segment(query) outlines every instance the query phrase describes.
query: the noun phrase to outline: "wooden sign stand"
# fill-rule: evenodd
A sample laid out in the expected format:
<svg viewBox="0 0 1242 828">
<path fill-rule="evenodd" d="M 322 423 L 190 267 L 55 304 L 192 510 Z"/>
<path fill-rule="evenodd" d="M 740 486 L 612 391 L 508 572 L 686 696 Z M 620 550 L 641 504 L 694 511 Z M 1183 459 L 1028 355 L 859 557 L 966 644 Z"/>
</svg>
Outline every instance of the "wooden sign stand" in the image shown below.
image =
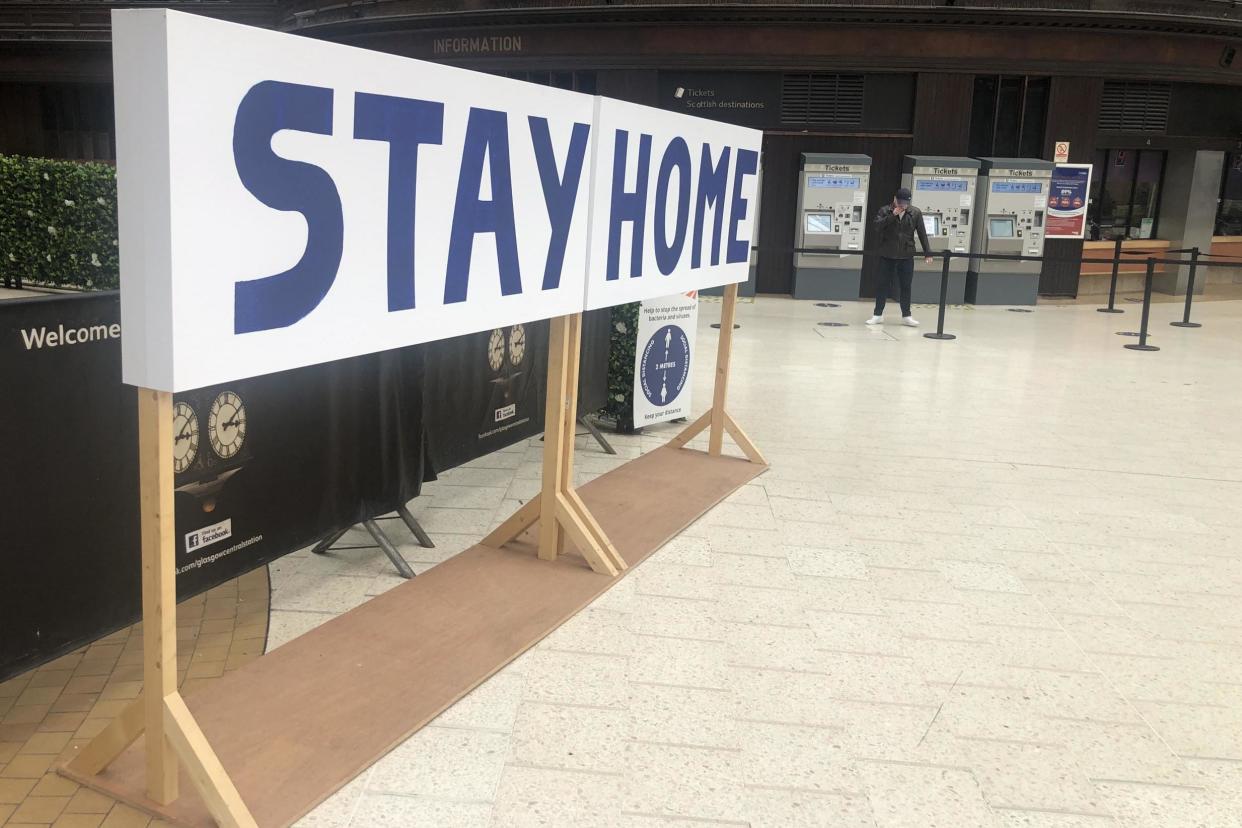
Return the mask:
<svg viewBox="0 0 1242 828">
<path fill-rule="evenodd" d="M 683 447 L 704 430 L 709 429 L 708 452 L 711 456 L 721 456 L 724 432 L 728 433 L 750 461 L 757 464 L 767 465 L 767 461 L 726 409 L 726 400 L 728 385 L 734 321 L 738 292 L 738 284 L 731 284 L 724 287 L 713 399 L 712 407 L 674 438 L 669 445 L 676 448 Z"/>
<path fill-rule="evenodd" d="M 138 388 L 144 663 L 144 692 L 70 761 L 66 768 L 77 778 L 98 775 L 145 732 L 147 797 L 165 806 L 177 798 L 181 764 L 220 828 L 258 828 L 255 821 L 182 698 L 177 687 L 177 665 L 172 393 Z M 596 572 L 613 577 L 628 567 L 572 486 L 581 340 L 581 313 L 551 319 L 542 491 L 484 539 L 482 544 L 498 548 L 539 522 L 539 558 L 555 561 L 568 537 Z M 709 428 L 709 455 L 720 456 L 726 431 L 752 462 L 766 465 L 766 460 L 725 409 L 734 318 L 738 289 L 736 283 L 725 288 L 712 408 L 669 443 L 679 448 Z"/>
<path fill-rule="evenodd" d="M 255 828 L 255 822 L 180 695 L 177 684 L 177 648 L 172 411 L 172 393 L 140 388 L 138 392 L 144 675 L 143 693 L 66 765 L 77 776 L 96 776 L 145 732 L 147 796 L 155 802 L 167 805 L 178 797 L 179 767 L 181 763 L 215 821 L 223 828 Z"/>
<path fill-rule="evenodd" d="M 541 495 L 529 501 L 483 540 L 482 545 L 499 548 L 539 522 L 538 554 L 542 560 L 555 560 L 561 550 L 566 536 L 571 540 L 595 572 L 613 577 L 628 567 L 572 486 L 581 344 L 581 312 L 572 315 L 553 318 L 550 325 L 542 483 Z"/>
</svg>

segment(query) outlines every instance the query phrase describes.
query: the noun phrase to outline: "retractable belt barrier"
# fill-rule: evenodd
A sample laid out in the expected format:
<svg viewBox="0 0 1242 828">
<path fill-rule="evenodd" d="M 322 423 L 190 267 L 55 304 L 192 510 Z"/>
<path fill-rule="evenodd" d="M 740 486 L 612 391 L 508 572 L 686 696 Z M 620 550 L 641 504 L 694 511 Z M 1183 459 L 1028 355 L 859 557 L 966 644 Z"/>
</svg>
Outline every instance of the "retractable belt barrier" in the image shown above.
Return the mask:
<svg viewBox="0 0 1242 828">
<path fill-rule="evenodd" d="M 1202 327 L 1201 323 L 1190 322 L 1190 316 L 1197 268 L 1207 267 L 1240 267 L 1239 257 L 1225 254 L 1203 253 L 1196 247 L 1164 251 L 1161 257 L 1153 256 L 1147 251 L 1121 251 L 1122 240 L 1118 238 L 1112 258 L 1049 257 L 1014 254 L 973 253 L 940 251 L 929 256 L 943 259 L 937 327 L 936 332 L 923 334 L 927 338 L 941 340 L 955 340 L 955 335 L 944 333 L 944 327 L 950 261 L 955 258 L 1001 261 L 1106 264 L 1112 265 L 1108 307 L 1096 310 L 1109 313 L 1124 313 L 1122 309 L 1114 308 L 1119 264 L 1134 262 L 1145 255 L 1146 270 L 1144 282 L 1144 296 L 1138 344 L 1125 344 L 1126 349 L 1144 351 L 1159 351 L 1158 347 L 1146 344 L 1155 269 L 1156 265 L 1173 265 L 1189 267 L 1183 318 L 1168 324 L 1178 327 L 1193 328 Z M 789 247 L 781 251 L 802 255 L 857 256 L 865 259 L 880 257 L 876 251 Z M 1190 259 L 1168 258 L 1164 256 L 1189 252 Z M 1203 261 L 1208 258 L 1222 259 L 1226 261 Z M 757 245 L 750 248 L 755 251 L 761 249 Z"/>
</svg>

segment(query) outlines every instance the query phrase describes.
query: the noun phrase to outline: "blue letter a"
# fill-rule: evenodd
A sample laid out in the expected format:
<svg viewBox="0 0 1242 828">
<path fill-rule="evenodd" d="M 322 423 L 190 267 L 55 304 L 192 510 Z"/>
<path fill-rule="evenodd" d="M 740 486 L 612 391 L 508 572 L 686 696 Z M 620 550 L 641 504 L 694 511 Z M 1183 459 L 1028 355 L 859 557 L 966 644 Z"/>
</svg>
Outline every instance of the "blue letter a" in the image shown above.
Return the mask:
<svg viewBox="0 0 1242 828">
<path fill-rule="evenodd" d="M 466 301 L 474 239 L 477 233 L 495 233 L 501 295 L 521 294 L 522 290 L 515 227 L 506 112 L 471 107 L 465 138 L 448 254 L 444 299 L 445 304 Z M 483 164 L 487 157 L 492 199 L 484 201 L 480 198 Z"/>
</svg>

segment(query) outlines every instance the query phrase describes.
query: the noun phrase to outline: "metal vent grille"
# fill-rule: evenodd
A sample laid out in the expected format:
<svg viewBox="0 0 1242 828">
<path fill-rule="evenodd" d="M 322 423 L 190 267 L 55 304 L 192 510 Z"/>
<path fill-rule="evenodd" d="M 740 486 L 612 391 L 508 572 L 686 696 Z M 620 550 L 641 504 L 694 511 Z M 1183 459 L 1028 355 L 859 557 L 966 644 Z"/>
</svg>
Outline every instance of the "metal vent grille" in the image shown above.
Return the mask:
<svg viewBox="0 0 1242 828">
<path fill-rule="evenodd" d="M 782 93 L 781 124 L 787 126 L 805 127 L 812 126 L 861 126 L 863 119 L 864 89 L 864 75 L 814 74 L 787 74 L 783 76 Z"/>
<path fill-rule="evenodd" d="M 1170 101 L 1170 88 L 1169 84 L 1132 82 L 1106 82 L 1103 91 L 1098 126 L 1101 130 L 1148 133 L 1165 133 L 1167 129 Z"/>
</svg>

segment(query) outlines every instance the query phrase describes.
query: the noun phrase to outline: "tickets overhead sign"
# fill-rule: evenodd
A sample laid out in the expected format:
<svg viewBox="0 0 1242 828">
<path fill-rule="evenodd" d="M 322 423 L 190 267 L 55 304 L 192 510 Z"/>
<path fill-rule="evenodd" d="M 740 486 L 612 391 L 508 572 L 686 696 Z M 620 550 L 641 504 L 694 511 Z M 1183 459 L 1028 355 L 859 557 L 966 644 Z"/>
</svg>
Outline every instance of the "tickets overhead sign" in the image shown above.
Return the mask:
<svg viewBox="0 0 1242 828">
<path fill-rule="evenodd" d="M 753 211 L 759 132 L 484 74 L 160 9 L 113 12 L 124 381 L 134 385 L 176 391 L 582 311 L 590 277 L 599 282 L 590 307 L 746 279 Z"/>
<path fill-rule="evenodd" d="M 747 280 L 757 200 L 757 178 L 762 132 L 600 97 L 596 115 L 596 154 L 586 307 L 593 309 Z"/>
</svg>

